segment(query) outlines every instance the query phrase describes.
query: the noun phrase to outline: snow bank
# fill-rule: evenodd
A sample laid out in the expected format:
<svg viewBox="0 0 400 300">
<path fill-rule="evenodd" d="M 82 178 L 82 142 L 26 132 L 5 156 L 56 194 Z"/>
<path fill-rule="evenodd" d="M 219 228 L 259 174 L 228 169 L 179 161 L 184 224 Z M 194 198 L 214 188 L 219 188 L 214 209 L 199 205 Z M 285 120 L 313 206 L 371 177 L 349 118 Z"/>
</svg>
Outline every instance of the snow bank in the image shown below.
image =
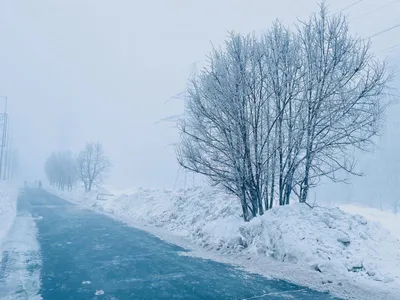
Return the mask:
<svg viewBox="0 0 400 300">
<path fill-rule="evenodd" d="M 378 222 L 386 229 L 391 232 L 391 234 L 395 236 L 400 240 L 400 214 L 395 214 L 391 211 L 387 210 L 380 210 L 376 208 L 367 207 L 360 205 L 352 205 L 343 205 L 339 208 L 351 214 L 358 214 L 364 217 L 368 220 Z"/>
<path fill-rule="evenodd" d="M 8 182 L 0 182 L 0 255 L 2 252 L 2 242 L 6 237 L 12 225 L 16 215 L 16 206 L 17 194 L 18 192 L 16 187 Z"/>
<path fill-rule="evenodd" d="M 34 218 L 27 212 L 18 214 L 15 219 L 8 235 L 5 239 L 3 245 L 3 249 L 6 254 L 1 266 L 1 271 L 2 275 L 0 289 L 0 299 L 7 300 L 43 300 L 39 293 L 41 284 L 40 278 L 40 274 L 42 263 L 40 252 L 40 246 L 37 238 L 38 230 Z"/>
<path fill-rule="evenodd" d="M 246 223 L 240 217 L 239 202 L 216 189 L 194 188 L 189 190 L 167 191 L 136 189 L 130 195 L 110 192 L 115 196 L 108 196 L 107 200 L 96 200 L 95 195 L 79 196 L 79 191 L 74 195 L 69 195 L 68 199 L 77 201 L 93 209 L 110 214 L 128 223 L 145 224 L 163 228 L 177 236 L 187 239 L 201 248 L 225 257 L 233 257 L 232 261 L 247 268 L 251 263 L 264 264 L 270 275 L 281 276 L 300 284 L 306 284 L 318 289 L 317 279 L 322 284 L 328 283 L 336 287 L 323 287 L 331 291 L 338 287 L 345 291 L 345 284 L 356 284 L 382 291 L 396 290 L 400 285 L 400 241 L 377 222 L 370 221 L 361 216 L 347 213 L 338 208 L 318 208 L 311 209 L 305 205 L 297 204 L 285 207 L 278 207 L 266 212 L 263 216 Z M 274 262 L 282 263 L 279 268 L 286 268 L 298 273 L 290 275 L 286 272 L 271 271 Z M 379 292 L 386 299 L 392 299 L 386 294 Z M 260 270 L 259 266 L 255 266 L 252 270 Z M 305 273 L 309 281 L 303 277 Z M 366 299 L 364 295 L 358 299 Z"/>
</svg>

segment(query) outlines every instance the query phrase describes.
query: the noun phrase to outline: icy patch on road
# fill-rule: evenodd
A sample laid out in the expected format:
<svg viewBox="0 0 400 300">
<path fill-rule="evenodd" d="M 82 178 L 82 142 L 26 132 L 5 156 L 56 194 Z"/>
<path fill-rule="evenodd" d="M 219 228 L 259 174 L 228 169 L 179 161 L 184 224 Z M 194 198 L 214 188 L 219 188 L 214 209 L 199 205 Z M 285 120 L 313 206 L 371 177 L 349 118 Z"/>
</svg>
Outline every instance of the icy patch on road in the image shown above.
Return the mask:
<svg viewBox="0 0 400 300">
<path fill-rule="evenodd" d="M 16 216 L 14 224 L 3 244 L 3 251 L 0 272 L 0 299 L 8 299 L 16 300 L 23 299 L 38 300 L 43 298 L 39 295 L 40 285 L 40 274 L 41 264 L 40 247 L 37 238 L 37 228 L 33 218 L 28 214 Z"/>
</svg>

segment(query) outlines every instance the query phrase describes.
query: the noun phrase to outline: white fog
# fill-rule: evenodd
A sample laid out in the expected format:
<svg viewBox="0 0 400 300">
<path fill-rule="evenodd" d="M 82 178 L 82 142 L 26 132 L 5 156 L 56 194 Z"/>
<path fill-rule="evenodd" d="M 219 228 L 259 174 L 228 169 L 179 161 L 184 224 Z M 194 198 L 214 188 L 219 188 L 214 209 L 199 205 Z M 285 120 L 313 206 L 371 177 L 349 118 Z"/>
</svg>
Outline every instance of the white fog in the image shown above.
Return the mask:
<svg viewBox="0 0 400 300">
<path fill-rule="evenodd" d="M 300 32 L 311 15 L 319 11 L 322 1 L 308 0 L 202 0 L 115 0 L 0 0 L 0 117 L 6 104 L 10 122 L 8 147 L 12 147 L 12 180 L 2 182 L 0 168 L 0 263 L 0 299 L 26 299 L 16 293 L 22 286 L 29 299 L 60 299 L 67 294 L 71 297 L 108 296 L 104 299 L 172 299 L 181 292 L 182 299 L 260 299 L 286 292 L 297 299 L 368 299 L 396 299 L 400 294 L 400 147 L 400 0 L 327 0 L 329 21 L 342 14 L 347 17 L 350 35 L 370 40 L 372 57 L 367 56 L 361 71 L 373 59 L 387 62 L 388 70 L 394 75 L 386 91 L 390 95 L 379 136 L 372 137 L 376 147 L 368 152 L 354 151 L 357 164 L 353 176 L 340 171 L 347 183 L 335 183 L 328 179 L 335 171 L 315 171 L 321 181 L 316 189 L 308 182 L 308 170 L 302 180 L 292 179 L 302 170 L 302 160 L 289 162 L 297 142 L 288 142 L 288 158 L 285 164 L 285 183 L 275 181 L 277 146 L 278 128 L 274 141 L 268 139 L 268 150 L 259 150 L 269 160 L 259 177 L 267 179 L 252 190 L 246 178 L 230 182 L 208 164 L 226 154 L 211 141 L 202 149 L 198 136 L 189 130 L 180 135 L 177 119 L 184 115 L 185 100 L 196 102 L 189 88 L 206 93 L 214 86 L 200 80 L 202 71 L 218 67 L 218 56 L 213 49 L 229 52 L 224 47 L 228 44 L 234 48 L 233 32 L 242 37 L 252 33 L 252 51 L 264 44 L 257 39 L 268 31 L 278 19 L 294 33 L 286 43 L 304 47 L 301 60 L 310 58 Z M 106 158 L 98 179 L 85 182 L 82 173 L 86 152 L 96 151 Z M 104 271 L 84 263 L 88 254 L 102 266 L 121 265 L 113 278 L 99 276 Z M 49 171 L 57 159 L 64 162 L 63 175 L 52 176 Z M 349 90 L 334 90 L 339 99 L 359 83 L 350 78 L 343 86 Z M 185 157 L 178 164 L 177 146 L 184 143 L 184 134 L 188 140 Z M 67 280 L 70 271 L 63 260 L 74 268 L 76 282 Z M 260 168 L 256 156 L 244 173 Z M 53 287 L 49 279 L 66 286 L 66 293 Z M 134 285 L 145 280 L 151 282 L 146 291 Z M 283 286 L 271 284 L 266 278 L 281 278 Z M 48 233 L 58 240 L 51 243 L 41 237 Z M 155 273 L 139 273 L 141 263 Z M 151 253 L 152 260 L 142 261 L 143 253 Z M 45 261 L 52 261 L 59 271 L 49 268 Z M 193 88 L 191 78 L 205 85 Z M 125 223 L 138 231 L 127 232 L 125 227 Z M 94 235 L 85 234 L 75 228 L 83 228 Z M 104 249 L 116 252 L 107 258 Z M 198 258 L 211 260 L 209 265 Z M 355 61 L 344 55 L 344 61 Z M 58 242 L 61 250 L 53 250 Z M 77 253 L 70 257 L 61 253 Z M 268 81 L 261 74 L 257 79 Z"/>
</svg>

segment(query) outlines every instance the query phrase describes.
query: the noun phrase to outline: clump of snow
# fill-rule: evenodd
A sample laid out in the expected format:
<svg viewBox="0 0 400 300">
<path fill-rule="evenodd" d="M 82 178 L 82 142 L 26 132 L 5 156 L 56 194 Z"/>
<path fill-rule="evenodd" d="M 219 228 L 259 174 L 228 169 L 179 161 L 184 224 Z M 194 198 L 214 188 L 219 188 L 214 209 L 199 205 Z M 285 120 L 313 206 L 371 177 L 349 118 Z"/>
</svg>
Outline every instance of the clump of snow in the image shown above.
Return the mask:
<svg viewBox="0 0 400 300">
<path fill-rule="evenodd" d="M 102 290 L 96 290 L 95 295 L 103 295 L 104 293 L 104 291 Z"/>
<path fill-rule="evenodd" d="M 321 274 L 324 283 L 334 283 L 342 286 L 341 279 L 346 278 L 352 282 L 359 282 L 367 286 L 379 287 L 383 290 L 400 286 L 400 241 L 380 224 L 366 219 L 359 215 L 348 213 L 338 208 L 328 208 L 316 207 L 312 209 L 306 205 L 298 204 L 271 209 L 262 216 L 245 223 L 240 216 L 240 204 L 235 198 L 227 195 L 216 189 L 202 187 L 176 191 L 145 189 L 136 189 L 129 195 L 116 192 L 109 192 L 110 196 L 104 200 L 97 200 L 95 195 L 78 196 L 79 192 L 69 199 L 73 199 L 93 209 L 109 214 L 128 223 L 147 225 L 163 228 L 176 235 L 189 240 L 203 249 L 218 253 L 225 257 L 246 258 L 240 264 L 247 267 L 246 259 L 261 262 L 279 262 L 286 267 L 291 266 L 308 270 L 312 274 Z M 295 278 L 300 284 L 304 284 L 304 280 Z"/>
<path fill-rule="evenodd" d="M 4 239 L 5 239 L 13 224 L 16 214 L 17 189 L 13 185 L 8 182 L 0 182 L 0 255 L 2 252 L 2 243 Z"/>
</svg>

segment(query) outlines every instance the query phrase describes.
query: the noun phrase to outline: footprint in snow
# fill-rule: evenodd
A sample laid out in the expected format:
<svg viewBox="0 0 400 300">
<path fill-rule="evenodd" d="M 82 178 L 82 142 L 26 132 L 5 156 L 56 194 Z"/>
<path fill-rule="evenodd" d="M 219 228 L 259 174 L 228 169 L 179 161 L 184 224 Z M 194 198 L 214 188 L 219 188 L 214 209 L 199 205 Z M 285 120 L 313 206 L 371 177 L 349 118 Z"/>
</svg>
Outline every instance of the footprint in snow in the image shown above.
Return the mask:
<svg viewBox="0 0 400 300">
<path fill-rule="evenodd" d="M 95 296 L 96 295 L 103 295 L 104 293 L 104 291 L 102 290 L 96 290 Z"/>
</svg>

